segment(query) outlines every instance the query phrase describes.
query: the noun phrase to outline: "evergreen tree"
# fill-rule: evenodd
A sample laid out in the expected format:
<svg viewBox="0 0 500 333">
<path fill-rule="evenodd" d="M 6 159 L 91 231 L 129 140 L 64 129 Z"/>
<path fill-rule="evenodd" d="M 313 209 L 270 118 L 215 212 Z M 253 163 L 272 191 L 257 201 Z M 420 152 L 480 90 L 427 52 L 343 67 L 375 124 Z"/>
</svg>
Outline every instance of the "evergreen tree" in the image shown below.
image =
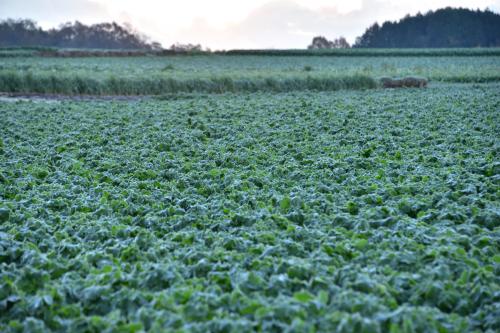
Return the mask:
<svg viewBox="0 0 500 333">
<path fill-rule="evenodd" d="M 369 27 L 362 36 L 357 38 L 354 47 L 395 48 L 426 48 L 449 47 L 491 47 L 500 46 L 500 15 L 487 10 L 483 11 L 449 7 L 435 11 L 430 11 L 425 14 L 418 13 L 414 16 L 406 16 L 397 22 L 385 22 L 380 26 L 376 23 Z"/>
</svg>

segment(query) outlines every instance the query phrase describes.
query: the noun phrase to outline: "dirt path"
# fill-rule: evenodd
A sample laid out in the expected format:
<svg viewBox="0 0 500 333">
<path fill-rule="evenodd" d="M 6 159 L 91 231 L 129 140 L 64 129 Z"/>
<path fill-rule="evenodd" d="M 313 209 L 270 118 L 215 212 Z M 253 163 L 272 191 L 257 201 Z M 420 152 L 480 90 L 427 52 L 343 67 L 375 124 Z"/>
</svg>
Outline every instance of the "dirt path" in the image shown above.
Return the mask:
<svg viewBox="0 0 500 333">
<path fill-rule="evenodd" d="M 151 99 L 153 96 L 143 95 L 106 95 L 102 96 L 96 95 L 75 95 L 53 94 L 25 93 L 0 93 L 0 102 L 34 101 L 102 101 L 114 100 L 121 101 L 134 101 L 138 100 Z"/>
</svg>

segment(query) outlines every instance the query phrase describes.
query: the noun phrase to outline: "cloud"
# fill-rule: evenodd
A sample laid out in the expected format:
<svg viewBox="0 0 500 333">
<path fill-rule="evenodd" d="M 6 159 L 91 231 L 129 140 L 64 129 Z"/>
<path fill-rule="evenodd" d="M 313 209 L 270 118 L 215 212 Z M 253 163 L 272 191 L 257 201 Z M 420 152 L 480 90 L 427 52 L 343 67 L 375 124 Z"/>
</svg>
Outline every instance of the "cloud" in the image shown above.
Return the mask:
<svg viewBox="0 0 500 333">
<path fill-rule="evenodd" d="M 63 22 L 78 20 L 88 23 L 95 23 L 109 20 L 109 16 L 105 6 L 97 2 L 90 0 L 42 0 L 30 1 L 8 0 L 1 0 L 0 5 L 0 16 L 3 18 L 28 18 L 36 20 L 43 26 L 48 28 Z"/>
<path fill-rule="evenodd" d="M 314 1 L 308 4 L 304 1 L 276 0 L 270 1 L 251 11 L 245 19 L 222 28 L 211 25 L 208 20 L 200 17 L 194 19 L 189 27 L 177 30 L 174 34 L 176 41 L 180 41 L 197 43 L 217 49 L 222 48 L 305 48 L 310 42 L 313 36 L 322 35 L 331 39 L 341 36 L 346 37 L 351 43 L 364 32 L 366 28 L 375 22 L 383 22 L 387 20 L 397 20 L 408 14 L 414 14 L 448 6 L 462 6 L 472 8 L 499 7 L 500 1 L 484 0 L 461 0 L 457 1 L 439 0 L 422 0 L 415 2 L 384 0 L 365 0 L 360 3 L 357 9 L 346 11 L 334 5 L 323 7 L 328 1 Z"/>
<path fill-rule="evenodd" d="M 200 18 L 196 19 L 190 27 L 179 31 L 176 35 L 183 40 L 199 43 L 217 48 L 231 47 L 236 48 L 305 48 L 315 35 L 324 35 L 331 38 L 343 35 L 353 41 L 355 37 L 361 34 L 368 25 L 376 21 L 387 10 L 387 5 L 380 1 L 372 1 L 359 9 L 344 14 L 336 7 L 319 8 L 315 9 L 310 6 L 306 7 L 294 1 L 279 0 L 270 2 L 254 10 L 242 21 L 222 29 L 214 28 L 206 21 Z"/>
</svg>

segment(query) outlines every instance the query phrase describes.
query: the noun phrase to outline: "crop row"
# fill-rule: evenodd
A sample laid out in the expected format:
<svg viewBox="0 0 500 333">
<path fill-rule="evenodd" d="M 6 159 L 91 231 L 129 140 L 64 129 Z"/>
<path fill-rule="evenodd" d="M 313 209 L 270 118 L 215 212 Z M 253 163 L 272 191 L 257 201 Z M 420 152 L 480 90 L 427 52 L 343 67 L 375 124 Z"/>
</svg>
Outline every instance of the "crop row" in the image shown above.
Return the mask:
<svg viewBox="0 0 500 333">
<path fill-rule="evenodd" d="M 7 93 L 28 93 L 79 95 L 160 95 L 176 93 L 192 93 L 265 92 L 316 91 L 354 90 L 371 89 L 381 87 L 378 79 L 364 75 L 342 76 L 311 76 L 307 75 L 280 77 L 242 77 L 216 76 L 209 78 L 182 78 L 160 77 L 146 78 L 116 77 L 112 76 L 104 79 L 98 79 L 88 76 L 45 74 L 41 74 L 6 72 L 0 72 L 0 92 Z M 500 75 L 493 75 L 489 76 L 449 76 L 440 82 L 469 83 L 477 83 L 496 82 L 500 81 Z"/>
<path fill-rule="evenodd" d="M 314 77 L 310 76 L 279 78 L 240 78 L 222 77 L 185 79 L 165 78 L 122 78 L 110 77 L 101 81 L 90 77 L 50 75 L 33 75 L 29 73 L 24 75 L 12 72 L 0 73 L 0 92 L 21 93 L 51 93 L 89 95 L 156 95 L 183 92 L 198 92 L 213 93 L 236 92 L 255 92 L 259 91 L 278 92 L 301 90 L 333 91 L 343 89 L 366 89 L 378 87 L 375 79 L 365 76 L 359 75 L 348 77 Z"/>
</svg>

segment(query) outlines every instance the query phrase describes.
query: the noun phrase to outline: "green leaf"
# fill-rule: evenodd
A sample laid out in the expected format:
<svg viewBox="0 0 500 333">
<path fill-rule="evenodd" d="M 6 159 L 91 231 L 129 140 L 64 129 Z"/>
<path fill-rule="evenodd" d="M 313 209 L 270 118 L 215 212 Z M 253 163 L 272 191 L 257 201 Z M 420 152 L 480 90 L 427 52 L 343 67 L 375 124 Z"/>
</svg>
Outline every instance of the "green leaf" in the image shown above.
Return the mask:
<svg viewBox="0 0 500 333">
<path fill-rule="evenodd" d="M 10 210 L 6 208 L 0 208 L 0 222 L 5 222 L 9 219 L 10 215 Z"/>
<path fill-rule="evenodd" d="M 347 211 L 352 215 L 354 215 L 358 214 L 359 210 L 358 204 L 352 201 L 348 201 L 346 207 Z"/>
<path fill-rule="evenodd" d="M 291 201 L 290 197 L 284 197 L 280 202 L 280 209 L 285 212 L 289 210 L 291 206 Z"/>
<path fill-rule="evenodd" d="M 314 295 L 313 295 L 307 291 L 301 291 L 293 294 L 293 298 L 298 301 L 303 303 L 307 303 L 313 300 L 314 299 Z"/>
<path fill-rule="evenodd" d="M 369 243 L 368 240 L 364 239 L 359 239 L 354 242 L 354 247 L 358 250 L 363 250 L 368 244 Z"/>
<path fill-rule="evenodd" d="M 494 255 L 492 259 L 494 263 L 498 263 L 496 264 L 500 263 L 500 255 Z"/>
</svg>

